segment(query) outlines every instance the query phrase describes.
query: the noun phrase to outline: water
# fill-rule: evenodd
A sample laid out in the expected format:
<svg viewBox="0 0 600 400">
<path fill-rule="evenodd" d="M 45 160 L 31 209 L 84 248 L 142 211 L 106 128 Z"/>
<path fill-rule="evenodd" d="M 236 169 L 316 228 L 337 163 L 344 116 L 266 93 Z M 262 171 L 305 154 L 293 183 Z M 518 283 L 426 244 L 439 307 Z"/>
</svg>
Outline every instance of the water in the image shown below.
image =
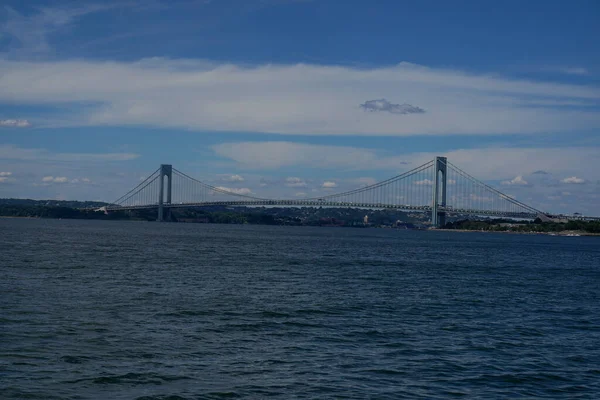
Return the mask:
<svg viewBox="0 0 600 400">
<path fill-rule="evenodd" d="M 315 398 L 395 399 L 402 398 L 600 398 L 600 238 L 357 229 L 81 221 L 0 219 L 0 399 L 108 399 Z"/>
</svg>

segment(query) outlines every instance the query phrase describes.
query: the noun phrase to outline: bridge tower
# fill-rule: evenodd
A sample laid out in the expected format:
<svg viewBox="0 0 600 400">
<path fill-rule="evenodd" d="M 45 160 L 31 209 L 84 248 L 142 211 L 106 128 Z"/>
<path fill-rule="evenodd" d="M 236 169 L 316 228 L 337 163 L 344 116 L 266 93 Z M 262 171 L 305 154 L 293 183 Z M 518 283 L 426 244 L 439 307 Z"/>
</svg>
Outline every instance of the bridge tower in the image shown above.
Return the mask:
<svg viewBox="0 0 600 400">
<path fill-rule="evenodd" d="M 164 204 L 170 205 L 172 197 L 172 165 L 161 164 L 160 168 L 159 179 L 160 187 L 159 191 L 158 208 L 158 216 L 157 221 L 164 222 L 165 213 L 168 221 L 170 218 L 170 208 L 166 207 L 166 214 Z M 166 203 L 164 197 L 165 187 L 165 183 L 164 179 L 166 176 L 168 180 L 167 182 L 166 193 Z"/>
<path fill-rule="evenodd" d="M 434 164 L 433 195 L 431 213 L 431 222 L 433 227 L 443 227 L 446 222 L 446 215 L 445 211 L 438 211 L 440 206 L 442 207 L 446 207 L 447 177 L 447 157 L 435 157 Z"/>
</svg>

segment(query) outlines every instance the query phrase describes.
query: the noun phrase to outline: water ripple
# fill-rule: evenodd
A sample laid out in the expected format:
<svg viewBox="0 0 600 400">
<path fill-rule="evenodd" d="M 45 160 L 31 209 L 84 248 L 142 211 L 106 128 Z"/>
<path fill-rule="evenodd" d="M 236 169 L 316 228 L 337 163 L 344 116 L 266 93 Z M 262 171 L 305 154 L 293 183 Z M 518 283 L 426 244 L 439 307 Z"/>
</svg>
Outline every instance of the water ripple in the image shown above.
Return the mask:
<svg viewBox="0 0 600 400">
<path fill-rule="evenodd" d="M 159 400 L 249 398 L 442 399 L 451 398 L 535 398 L 594 399 L 600 391 L 600 268 L 598 239 L 357 229 L 308 228 L 0 219 L 3 239 L 0 243 L 0 271 L 0 399 L 117 399 Z"/>
</svg>

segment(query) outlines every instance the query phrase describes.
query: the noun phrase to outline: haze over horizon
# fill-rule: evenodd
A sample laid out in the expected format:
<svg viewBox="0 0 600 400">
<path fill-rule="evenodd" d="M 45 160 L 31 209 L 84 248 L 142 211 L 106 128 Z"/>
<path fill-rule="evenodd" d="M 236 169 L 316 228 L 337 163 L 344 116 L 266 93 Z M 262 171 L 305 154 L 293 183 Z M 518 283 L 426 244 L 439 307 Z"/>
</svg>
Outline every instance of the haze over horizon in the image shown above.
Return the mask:
<svg viewBox="0 0 600 400">
<path fill-rule="evenodd" d="M 207 183 L 241 193 L 278 198 L 313 197 L 371 184 L 418 166 L 436 156 L 446 156 L 453 164 L 521 201 L 548 212 L 600 215 L 600 44 L 600 3 L 593 1 L 545 1 L 486 3 L 473 1 L 447 2 L 350 1 L 322 0 L 91 1 L 5 0 L 0 8 L 0 197 L 113 201 L 165 162 Z"/>
</svg>

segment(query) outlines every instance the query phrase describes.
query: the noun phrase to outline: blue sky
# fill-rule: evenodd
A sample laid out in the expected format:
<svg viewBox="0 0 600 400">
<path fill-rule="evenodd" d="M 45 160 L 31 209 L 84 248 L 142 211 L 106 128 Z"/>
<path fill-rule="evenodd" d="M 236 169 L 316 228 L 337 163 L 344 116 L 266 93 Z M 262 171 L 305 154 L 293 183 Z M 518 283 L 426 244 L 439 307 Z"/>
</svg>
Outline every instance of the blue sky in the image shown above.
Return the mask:
<svg viewBox="0 0 600 400">
<path fill-rule="evenodd" d="M 180 170 L 210 183 L 263 196 L 290 197 L 320 193 L 324 181 L 335 182 L 340 191 L 387 178 L 442 154 L 473 175 L 538 208 L 553 212 L 579 212 L 600 215 L 600 26 L 600 4 L 596 1 L 502 1 L 357 1 L 321 0 L 35 1 L 5 0 L 0 7 L 0 197 L 113 200 L 162 163 L 170 163 Z"/>
</svg>

